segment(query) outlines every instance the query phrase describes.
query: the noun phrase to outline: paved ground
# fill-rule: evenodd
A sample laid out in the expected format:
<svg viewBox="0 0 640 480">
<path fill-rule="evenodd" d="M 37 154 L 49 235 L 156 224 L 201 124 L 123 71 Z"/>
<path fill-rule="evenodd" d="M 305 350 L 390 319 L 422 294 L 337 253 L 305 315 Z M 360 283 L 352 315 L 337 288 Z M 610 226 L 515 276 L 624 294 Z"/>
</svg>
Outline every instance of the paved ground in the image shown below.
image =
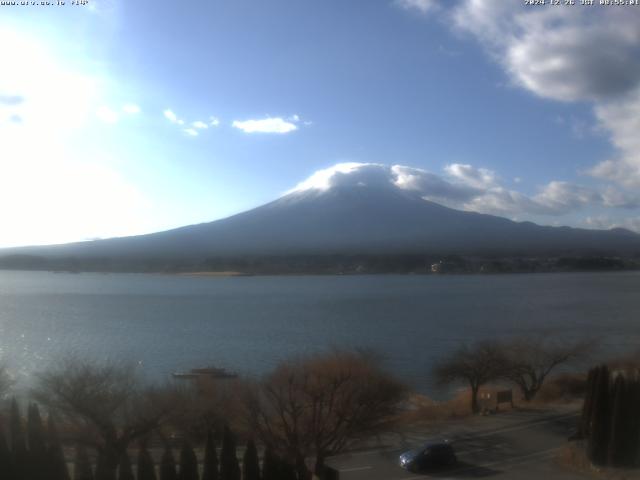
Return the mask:
<svg viewBox="0 0 640 480">
<path fill-rule="evenodd" d="M 449 479 L 483 477 L 494 477 L 523 480 L 585 479 L 590 478 L 561 468 L 554 460 L 560 448 L 567 444 L 567 438 L 574 430 L 578 416 L 574 408 L 563 408 L 552 411 L 512 411 L 486 417 L 476 417 L 467 421 L 448 424 L 437 431 L 427 428 L 413 428 L 381 439 L 381 446 L 374 449 L 331 458 L 327 463 L 340 471 L 340 480 L 403 480 L 431 478 Z M 420 446 L 434 438 L 445 438 L 452 441 L 460 463 L 454 468 L 435 472 L 409 473 L 398 466 L 398 457 L 401 452 Z"/>
</svg>

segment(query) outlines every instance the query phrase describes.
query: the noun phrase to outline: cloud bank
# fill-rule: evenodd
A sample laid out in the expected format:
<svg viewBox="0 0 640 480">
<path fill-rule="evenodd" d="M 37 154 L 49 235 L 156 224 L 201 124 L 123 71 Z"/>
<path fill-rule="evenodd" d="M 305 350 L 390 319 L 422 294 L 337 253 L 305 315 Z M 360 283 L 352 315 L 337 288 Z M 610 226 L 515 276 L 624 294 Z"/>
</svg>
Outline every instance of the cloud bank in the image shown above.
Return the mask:
<svg viewBox="0 0 640 480">
<path fill-rule="evenodd" d="M 615 155 L 594 166 L 589 172 L 592 176 L 615 182 L 621 186 L 635 188 L 640 186 L 640 137 L 637 133 L 640 125 L 640 8 L 593 6 L 589 7 L 526 8 L 519 2 L 506 2 L 502 0 L 464 0 L 449 12 L 449 18 L 459 31 L 472 35 L 503 68 L 514 84 L 540 97 L 563 102 L 585 101 L 592 103 L 599 128 L 607 133 L 616 151 Z"/>
<path fill-rule="evenodd" d="M 466 164 L 452 164 L 445 166 L 441 175 L 421 169 L 402 165 L 387 165 L 371 163 L 342 163 L 316 172 L 287 193 L 315 190 L 324 191 L 334 187 L 347 186 L 368 186 L 394 188 L 415 193 L 425 199 L 454 208 L 485 213 L 510 216 L 529 215 L 557 216 L 579 211 L 593 206 L 610 207 L 620 207 L 633 201 L 637 203 L 638 199 L 617 197 L 613 191 L 602 191 L 589 187 L 568 182 L 554 181 L 540 187 L 535 195 L 528 195 L 505 187 L 494 172 Z"/>
</svg>

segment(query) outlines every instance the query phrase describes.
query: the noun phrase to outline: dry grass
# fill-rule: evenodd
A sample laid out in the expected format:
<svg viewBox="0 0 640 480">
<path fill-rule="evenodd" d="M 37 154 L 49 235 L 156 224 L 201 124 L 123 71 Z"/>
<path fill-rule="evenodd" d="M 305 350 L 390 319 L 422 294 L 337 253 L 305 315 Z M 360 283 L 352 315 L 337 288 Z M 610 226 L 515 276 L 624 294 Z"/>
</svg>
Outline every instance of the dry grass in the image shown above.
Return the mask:
<svg viewBox="0 0 640 480">
<path fill-rule="evenodd" d="M 500 384 L 484 386 L 480 391 L 479 400 L 481 410 L 493 413 L 497 411 L 508 411 L 514 408 L 536 409 L 559 404 L 567 404 L 583 400 L 586 386 L 586 374 L 580 373 L 576 374 L 562 374 L 554 376 L 547 381 L 534 400 L 528 403 L 521 399 L 520 390 L 509 385 Z M 413 423 L 442 422 L 454 419 L 461 419 L 472 415 L 470 405 L 470 392 L 467 388 L 459 391 L 453 398 L 441 402 L 435 401 L 426 396 L 414 393 L 410 396 L 404 411 L 399 417 L 400 423 L 408 424 Z M 497 392 L 510 389 L 513 391 L 514 407 L 507 403 L 503 403 L 497 406 L 495 402 Z"/>
<path fill-rule="evenodd" d="M 586 392 L 586 383 L 587 375 L 584 373 L 567 373 L 553 376 L 546 381 L 534 400 L 534 404 L 542 405 L 552 403 L 570 403 L 579 400 L 583 400 Z"/>
<path fill-rule="evenodd" d="M 459 390 L 454 397 L 449 400 L 440 402 L 435 401 L 423 395 L 415 394 L 411 395 L 408 402 L 407 408 L 400 416 L 399 421 L 406 424 L 444 422 L 451 420 L 460 419 L 471 416 L 471 395 L 469 389 Z M 504 387 L 496 386 L 494 387 L 490 386 L 482 389 L 480 394 L 490 394 L 492 400 L 480 400 L 481 409 L 489 411 L 495 411 L 496 406 L 495 404 L 496 392 L 504 389 Z M 498 407 L 500 411 L 506 411 L 511 409 L 510 404 L 502 404 Z"/>
<path fill-rule="evenodd" d="M 591 464 L 586 455 L 583 442 L 573 442 L 562 448 L 556 458 L 556 460 L 561 466 L 582 472 L 597 473 L 597 469 Z"/>
<path fill-rule="evenodd" d="M 460 418 L 470 415 L 469 404 L 465 399 L 463 395 L 459 395 L 452 399 L 447 401 L 441 402 L 434 401 L 423 395 L 414 394 L 410 396 L 408 408 L 399 416 L 400 423 L 412 424 L 429 422 L 430 423 Z"/>
<path fill-rule="evenodd" d="M 572 442 L 561 450 L 556 459 L 557 463 L 565 468 L 591 475 L 594 479 L 609 480 L 640 480 L 640 470 L 636 469 L 626 469 L 606 467 L 598 467 L 593 465 L 586 456 L 584 442 Z"/>
</svg>

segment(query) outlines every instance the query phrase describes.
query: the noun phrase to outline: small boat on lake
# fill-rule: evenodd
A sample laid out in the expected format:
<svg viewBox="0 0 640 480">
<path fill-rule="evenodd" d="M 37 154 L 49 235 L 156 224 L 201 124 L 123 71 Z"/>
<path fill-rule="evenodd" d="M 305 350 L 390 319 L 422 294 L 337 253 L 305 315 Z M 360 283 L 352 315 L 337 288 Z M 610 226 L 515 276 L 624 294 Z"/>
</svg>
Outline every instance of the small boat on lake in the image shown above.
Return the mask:
<svg viewBox="0 0 640 480">
<path fill-rule="evenodd" d="M 177 372 L 172 374 L 173 378 L 180 379 L 185 379 L 192 380 L 200 378 L 227 379 L 237 378 L 238 374 L 235 372 L 227 370 L 224 368 L 216 367 L 212 367 L 196 368 L 192 369 L 187 372 Z"/>
</svg>

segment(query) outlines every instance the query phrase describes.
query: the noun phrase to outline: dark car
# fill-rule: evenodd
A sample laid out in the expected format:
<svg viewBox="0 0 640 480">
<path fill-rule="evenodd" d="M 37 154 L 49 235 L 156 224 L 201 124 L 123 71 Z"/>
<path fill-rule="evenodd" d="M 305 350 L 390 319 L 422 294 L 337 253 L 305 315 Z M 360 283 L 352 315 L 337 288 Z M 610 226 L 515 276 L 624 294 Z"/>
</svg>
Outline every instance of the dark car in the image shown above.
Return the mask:
<svg viewBox="0 0 640 480">
<path fill-rule="evenodd" d="M 436 443 L 430 443 L 420 448 L 409 451 L 401 454 L 399 458 L 400 466 L 410 471 L 420 471 L 426 469 L 433 469 L 455 465 L 457 462 L 457 458 L 451 444 L 445 441 Z"/>
</svg>

